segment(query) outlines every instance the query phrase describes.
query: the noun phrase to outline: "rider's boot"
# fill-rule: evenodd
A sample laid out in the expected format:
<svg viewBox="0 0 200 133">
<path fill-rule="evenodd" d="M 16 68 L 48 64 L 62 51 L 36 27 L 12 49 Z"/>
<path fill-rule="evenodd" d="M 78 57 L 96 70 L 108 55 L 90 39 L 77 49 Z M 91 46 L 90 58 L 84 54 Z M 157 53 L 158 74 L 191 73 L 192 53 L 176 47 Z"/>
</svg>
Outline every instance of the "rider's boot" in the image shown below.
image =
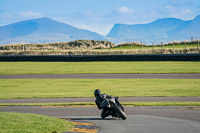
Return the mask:
<svg viewBox="0 0 200 133">
<path fill-rule="evenodd" d="M 106 109 L 103 109 L 101 113 L 101 118 L 104 119 L 110 115 L 111 115 L 111 112 L 110 111 L 106 111 Z"/>
</svg>

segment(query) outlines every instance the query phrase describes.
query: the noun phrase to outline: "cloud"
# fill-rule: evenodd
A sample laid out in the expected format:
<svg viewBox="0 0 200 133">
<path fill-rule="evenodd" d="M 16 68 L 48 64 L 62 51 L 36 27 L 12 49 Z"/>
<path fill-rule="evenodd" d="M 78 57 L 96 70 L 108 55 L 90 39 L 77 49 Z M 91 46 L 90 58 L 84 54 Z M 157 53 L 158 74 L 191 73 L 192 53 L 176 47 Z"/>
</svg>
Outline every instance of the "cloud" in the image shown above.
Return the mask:
<svg viewBox="0 0 200 133">
<path fill-rule="evenodd" d="M 177 0 L 172 0 L 174 1 L 169 1 L 165 2 L 165 6 L 162 10 L 162 13 L 164 13 L 166 17 L 174 17 L 186 20 L 192 19 L 197 15 L 199 14 L 200 10 L 200 5 L 198 8 L 199 2 L 195 1 L 187 0 L 181 0 L 183 1 Z"/>
<path fill-rule="evenodd" d="M 123 6 L 115 9 L 114 9 L 111 11 L 104 14 L 103 18 L 107 23 L 111 23 L 115 24 L 115 23 L 132 24 L 137 24 L 146 23 L 154 20 L 158 18 L 155 18 L 157 15 L 156 11 L 151 9 L 144 9 L 146 10 L 140 9 L 134 10 L 124 6 Z"/>
<path fill-rule="evenodd" d="M 160 14 L 164 15 L 166 17 L 171 17 L 183 19 L 187 20 L 188 19 L 192 19 L 195 15 L 196 14 L 195 11 L 188 7 L 184 7 L 183 9 L 183 7 L 179 7 L 171 6 L 167 5 L 165 8 L 161 9 L 160 10 Z"/>
<path fill-rule="evenodd" d="M 114 25 L 110 24 L 107 24 L 95 23 L 96 24 L 92 23 L 87 23 L 87 25 L 85 24 L 76 24 L 76 27 L 82 29 L 89 30 L 93 32 L 100 33 L 98 34 L 104 35 L 108 34 L 108 33 L 112 27 Z"/>
<path fill-rule="evenodd" d="M 20 17 L 27 18 L 38 18 L 44 16 L 39 13 L 30 11 L 25 11 L 27 12 L 20 12 L 19 15 Z"/>
<path fill-rule="evenodd" d="M 133 11 L 134 10 L 127 8 L 129 7 L 123 6 L 121 7 L 117 10 L 121 13 L 132 13 Z"/>
</svg>

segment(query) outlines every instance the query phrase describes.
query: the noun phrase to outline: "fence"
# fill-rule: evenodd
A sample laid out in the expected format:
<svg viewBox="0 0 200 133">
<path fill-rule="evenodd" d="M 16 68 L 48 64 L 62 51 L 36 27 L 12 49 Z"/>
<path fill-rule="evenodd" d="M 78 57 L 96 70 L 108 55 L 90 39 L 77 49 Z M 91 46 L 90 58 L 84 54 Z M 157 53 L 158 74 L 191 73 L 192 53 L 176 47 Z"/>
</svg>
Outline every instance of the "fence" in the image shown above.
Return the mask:
<svg viewBox="0 0 200 133">
<path fill-rule="evenodd" d="M 120 55 L 141 54 L 183 54 L 200 53 L 199 44 L 199 40 L 195 40 L 197 41 L 193 41 L 187 42 L 188 41 L 180 42 L 174 42 L 165 44 L 161 43 L 160 45 L 156 45 L 152 43 L 152 45 L 148 45 L 132 43 L 121 44 L 117 46 L 105 49 L 101 47 L 98 48 L 100 49 L 94 49 L 91 47 L 83 47 L 83 44 L 79 47 L 68 47 L 70 46 L 66 45 L 48 44 L 33 44 L 35 45 L 29 44 L 22 44 L 8 45 L 0 46 L 0 55 Z"/>
<path fill-rule="evenodd" d="M 0 55 L 127 55 L 134 54 L 132 55 L 139 54 L 185 54 L 200 53 L 200 49 L 194 48 L 189 48 L 185 49 L 147 49 L 129 50 L 94 50 L 77 50 L 72 51 L 68 50 L 58 51 L 47 51 L 43 50 L 39 51 L 26 51 L 20 50 L 16 51 L 8 50 L 2 50 L 0 51 Z"/>
<path fill-rule="evenodd" d="M 5 56 L 0 56 L 0 60 L 1 62 L 6 61 L 12 62 L 17 61 L 21 61 L 46 62 L 76 62 L 95 61 L 200 61 L 200 54 L 159 54 L 152 54 L 148 55 L 29 55 L 23 56 L 25 55 Z"/>
</svg>

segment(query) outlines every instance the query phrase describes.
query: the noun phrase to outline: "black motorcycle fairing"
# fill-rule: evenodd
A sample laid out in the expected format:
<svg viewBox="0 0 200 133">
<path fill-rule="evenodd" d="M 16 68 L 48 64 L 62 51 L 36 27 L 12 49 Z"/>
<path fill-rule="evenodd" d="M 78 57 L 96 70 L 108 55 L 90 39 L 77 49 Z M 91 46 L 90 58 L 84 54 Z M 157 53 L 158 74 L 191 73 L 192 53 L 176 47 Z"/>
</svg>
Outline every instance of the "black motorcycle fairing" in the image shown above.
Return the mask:
<svg viewBox="0 0 200 133">
<path fill-rule="evenodd" d="M 104 119 L 104 118 L 109 116 L 110 115 L 113 117 L 123 118 L 121 119 L 125 120 L 126 118 L 126 114 L 124 113 L 124 109 L 122 105 L 121 104 L 117 104 L 114 97 L 112 98 L 108 98 L 104 100 L 101 104 L 101 105 L 103 109 L 101 115 L 102 118 Z"/>
</svg>

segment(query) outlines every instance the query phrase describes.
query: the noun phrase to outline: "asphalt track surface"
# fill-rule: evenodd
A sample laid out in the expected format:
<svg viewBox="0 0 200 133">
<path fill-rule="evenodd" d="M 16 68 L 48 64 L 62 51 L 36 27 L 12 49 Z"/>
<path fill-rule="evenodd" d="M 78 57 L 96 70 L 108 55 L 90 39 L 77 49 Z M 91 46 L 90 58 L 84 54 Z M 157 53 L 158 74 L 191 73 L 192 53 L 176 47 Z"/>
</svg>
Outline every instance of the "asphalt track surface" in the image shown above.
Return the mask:
<svg viewBox="0 0 200 133">
<path fill-rule="evenodd" d="M 125 111 L 127 115 L 127 120 L 115 119 L 110 117 L 103 120 L 100 117 L 100 111 L 95 107 L 48 107 L 26 106 L 9 106 L 5 107 L 0 107 L 0 112 L 10 112 L 29 113 L 33 113 L 51 116 L 61 118 L 69 118 L 74 121 L 89 122 L 99 125 L 100 129 L 100 133 L 107 133 L 111 132 L 120 133 L 200 133 L 200 107 L 192 107 L 195 109 L 191 109 L 188 107 L 125 107 Z"/>
<path fill-rule="evenodd" d="M 0 79 L 200 79 L 200 74 L 23 74 L 21 75 L 0 75 Z"/>
</svg>

